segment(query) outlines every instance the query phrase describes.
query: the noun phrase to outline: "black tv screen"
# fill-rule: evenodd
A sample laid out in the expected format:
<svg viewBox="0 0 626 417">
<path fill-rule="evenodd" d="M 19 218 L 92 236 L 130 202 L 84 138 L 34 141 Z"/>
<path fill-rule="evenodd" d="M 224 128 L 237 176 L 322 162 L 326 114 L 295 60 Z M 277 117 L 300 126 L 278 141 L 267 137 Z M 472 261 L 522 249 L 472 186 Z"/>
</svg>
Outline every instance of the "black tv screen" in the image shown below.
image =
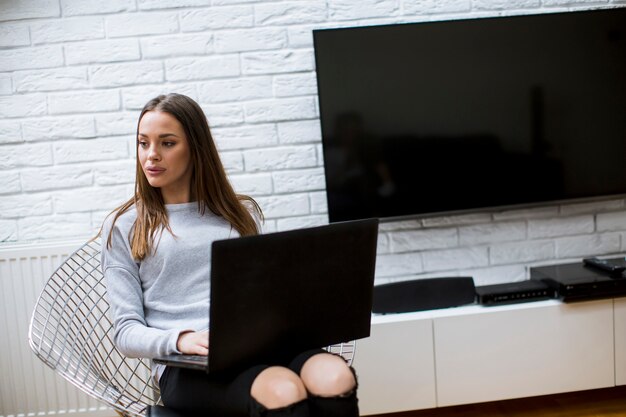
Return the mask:
<svg viewBox="0 0 626 417">
<path fill-rule="evenodd" d="M 329 216 L 331 222 L 370 217 L 393 218 L 552 202 L 626 194 L 626 8 L 587 11 L 324 30 L 314 30 L 314 41 Z"/>
</svg>

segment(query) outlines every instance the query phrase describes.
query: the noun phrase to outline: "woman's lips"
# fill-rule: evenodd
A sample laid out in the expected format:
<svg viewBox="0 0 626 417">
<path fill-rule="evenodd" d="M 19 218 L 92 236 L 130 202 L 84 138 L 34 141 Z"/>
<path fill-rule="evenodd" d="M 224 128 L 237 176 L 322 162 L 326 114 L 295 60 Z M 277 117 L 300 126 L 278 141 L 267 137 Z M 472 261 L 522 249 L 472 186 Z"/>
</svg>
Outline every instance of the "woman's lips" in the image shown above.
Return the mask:
<svg viewBox="0 0 626 417">
<path fill-rule="evenodd" d="M 149 174 L 154 175 L 158 175 L 164 172 L 166 170 L 163 168 L 153 167 L 150 167 L 146 168 L 146 170 Z"/>
</svg>

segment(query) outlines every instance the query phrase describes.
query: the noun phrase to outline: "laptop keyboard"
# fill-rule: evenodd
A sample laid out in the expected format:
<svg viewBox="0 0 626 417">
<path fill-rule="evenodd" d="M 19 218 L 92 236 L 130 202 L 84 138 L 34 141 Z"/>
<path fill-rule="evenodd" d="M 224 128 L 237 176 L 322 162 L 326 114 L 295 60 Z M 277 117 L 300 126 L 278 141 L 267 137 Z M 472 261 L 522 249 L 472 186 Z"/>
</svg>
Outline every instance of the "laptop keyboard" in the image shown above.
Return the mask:
<svg viewBox="0 0 626 417">
<path fill-rule="evenodd" d="M 206 356 L 196 355 L 186 355 L 182 354 L 184 355 L 180 355 L 180 358 L 188 361 L 202 364 L 206 364 L 207 362 L 207 358 Z"/>
</svg>

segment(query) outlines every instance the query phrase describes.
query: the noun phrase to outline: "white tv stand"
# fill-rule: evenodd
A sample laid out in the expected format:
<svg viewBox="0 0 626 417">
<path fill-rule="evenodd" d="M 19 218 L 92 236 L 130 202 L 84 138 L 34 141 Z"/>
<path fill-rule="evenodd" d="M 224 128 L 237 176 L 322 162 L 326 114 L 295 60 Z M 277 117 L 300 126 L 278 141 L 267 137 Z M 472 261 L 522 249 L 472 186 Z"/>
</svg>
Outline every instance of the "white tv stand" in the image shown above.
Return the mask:
<svg viewBox="0 0 626 417">
<path fill-rule="evenodd" d="M 570 303 L 553 300 L 492 307 L 473 306 L 373 317 L 371 337 L 358 341 L 354 364 L 359 376 L 359 400 L 362 415 L 378 414 L 499 400 L 626 385 L 626 297 Z"/>
</svg>

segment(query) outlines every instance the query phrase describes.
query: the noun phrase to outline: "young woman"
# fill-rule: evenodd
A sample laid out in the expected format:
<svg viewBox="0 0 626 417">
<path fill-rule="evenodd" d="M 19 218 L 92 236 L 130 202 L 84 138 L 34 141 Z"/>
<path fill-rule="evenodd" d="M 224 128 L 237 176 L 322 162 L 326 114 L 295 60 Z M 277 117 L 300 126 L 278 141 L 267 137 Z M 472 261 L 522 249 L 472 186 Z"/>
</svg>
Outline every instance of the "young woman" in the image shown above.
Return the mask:
<svg viewBox="0 0 626 417">
<path fill-rule="evenodd" d="M 208 311 L 211 244 L 216 240 L 257 234 L 260 230 L 257 221 L 262 217 L 260 209 L 252 198 L 236 194 L 229 183 L 212 138 L 206 118 L 198 104 L 188 97 L 177 94 L 157 96 L 147 103 L 140 114 L 137 130 L 137 162 L 135 195 L 111 214 L 104 224 L 102 262 L 115 328 L 115 343 L 126 356 L 151 358 L 172 353 L 208 355 Z M 153 365 L 153 373 L 160 386 L 163 403 L 169 407 L 185 412 L 224 416 L 358 416 L 355 374 L 342 359 L 320 349 L 303 353 L 295 358 L 285 358 L 283 363 L 259 364 L 239 374 L 217 379 L 199 371 Z"/>
</svg>

